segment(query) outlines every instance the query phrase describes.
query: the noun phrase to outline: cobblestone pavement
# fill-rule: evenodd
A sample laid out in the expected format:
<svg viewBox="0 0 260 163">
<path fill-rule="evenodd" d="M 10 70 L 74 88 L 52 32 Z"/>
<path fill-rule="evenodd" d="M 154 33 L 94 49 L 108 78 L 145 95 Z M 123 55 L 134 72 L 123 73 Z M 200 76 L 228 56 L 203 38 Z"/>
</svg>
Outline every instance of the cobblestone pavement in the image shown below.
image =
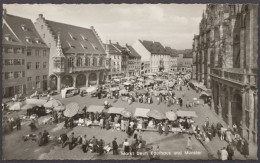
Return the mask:
<svg viewBox="0 0 260 163">
<path fill-rule="evenodd" d="M 4 137 L 3 148 L 4 159 L 87 159 L 133 159 L 132 157 L 119 155 L 115 156 L 111 154 L 107 154 L 100 156 L 91 153 L 83 154 L 78 147 L 70 151 L 66 148 L 62 149 L 59 145 L 49 144 L 43 147 L 37 147 L 36 143 L 28 142 L 24 142 L 20 140 L 21 136 L 29 132 L 28 126 L 21 131 L 16 131 Z M 155 144 L 160 146 L 160 151 L 167 152 L 171 152 L 170 156 L 167 155 L 161 156 L 161 159 L 172 159 L 176 160 L 185 159 L 189 160 L 192 159 L 209 159 L 211 154 L 215 158 L 217 158 L 217 151 L 228 144 L 224 141 L 220 141 L 218 137 L 215 137 L 210 143 L 204 143 L 205 148 L 192 136 L 193 151 L 201 152 L 201 154 L 186 154 L 184 153 L 187 141 L 187 135 L 179 134 L 178 135 L 170 134 L 168 136 L 158 135 L 158 133 L 150 132 L 143 132 L 143 138 L 148 142 L 146 143 L 151 145 Z M 150 104 L 134 103 L 129 106 L 127 102 L 119 100 L 114 104 L 111 99 L 102 99 L 93 98 L 86 96 L 84 97 L 78 96 L 62 99 L 60 95 L 58 95 L 53 98 L 63 101 L 61 102 L 66 105 L 71 102 L 75 102 L 79 103 L 80 107 L 92 105 L 102 105 L 105 100 L 109 101 L 114 107 L 123 107 L 132 112 L 134 112 L 136 107 L 155 109 L 165 112 L 179 108 L 181 110 L 191 110 L 195 111 L 199 118 L 194 118 L 195 123 L 202 126 L 207 116 L 209 118 L 211 123 L 221 122 L 226 127 L 225 123 L 206 105 L 201 105 L 188 109 L 184 107 L 182 108 L 176 105 L 169 107 L 164 104 L 157 105 L 156 103 Z M 86 133 L 88 138 L 90 138 L 95 135 L 98 139 L 102 138 L 107 143 L 111 142 L 115 136 L 118 138 L 118 143 L 122 143 L 125 138 L 127 138 L 126 134 L 120 131 L 108 130 L 102 130 L 97 127 L 93 128 L 83 127 L 77 127 L 72 130 L 74 131 L 76 136 L 81 135 Z M 192 101 L 193 98 L 199 98 L 199 94 L 192 90 L 187 91 L 185 87 L 182 91 L 175 91 L 177 97 L 182 97 L 185 105 L 187 100 Z M 41 127 L 41 131 L 45 128 L 51 130 L 56 128 L 52 134 L 57 136 L 62 132 L 67 132 L 54 125 L 48 126 L 49 125 Z M 250 145 L 249 149 L 250 153 L 250 158 L 255 159 L 257 154 L 257 145 Z M 245 159 L 239 152 L 235 151 L 234 159 Z M 147 159 L 149 156 L 141 156 L 137 159 Z M 156 101 L 155 97 L 153 100 Z M 10 152 L 15 150 L 15 152 Z"/>
</svg>

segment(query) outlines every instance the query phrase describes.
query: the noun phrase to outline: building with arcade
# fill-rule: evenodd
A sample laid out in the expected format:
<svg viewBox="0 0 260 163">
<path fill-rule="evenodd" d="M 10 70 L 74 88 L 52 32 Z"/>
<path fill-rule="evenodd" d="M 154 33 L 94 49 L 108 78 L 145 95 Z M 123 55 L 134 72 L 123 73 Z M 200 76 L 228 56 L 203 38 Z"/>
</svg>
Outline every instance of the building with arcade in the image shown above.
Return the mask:
<svg viewBox="0 0 260 163">
<path fill-rule="evenodd" d="M 212 90 L 212 110 L 231 127 L 235 124 L 238 126 L 238 130 L 241 136 L 252 142 L 257 143 L 257 112 L 258 98 L 257 94 L 258 90 L 257 85 L 258 78 L 257 74 L 258 68 L 257 62 L 258 58 L 258 5 L 250 4 L 208 4 L 205 12 L 202 16 L 202 19 L 200 23 L 200 31 L 199 35 L 195 35 L 193 45 L 193 53 L 195 60 L 193 67 L 195 77 L 199 82 L 203 82 L 206 86 Z"/>
<path fill-rule="evenodd" d="M 109 64 L 109 58 L 107 58 L 104 45 L 98 35 L 93 26 L 89 29 L 67 24 L 51 21 L 44 18 L 42 14 L 40 14 L 35 23 L 35 26 L 37 30 L 41 37 L 44 41 L 50 48 L 49 71 L 49 86 L 52 90 L 56 90 L 60 91 L 64 87 L 70 86 L 77 87 L 83 87 L 91 85 L 97 85 L 105 80 L 105 79 L 108 74 Z"/>
</svg>

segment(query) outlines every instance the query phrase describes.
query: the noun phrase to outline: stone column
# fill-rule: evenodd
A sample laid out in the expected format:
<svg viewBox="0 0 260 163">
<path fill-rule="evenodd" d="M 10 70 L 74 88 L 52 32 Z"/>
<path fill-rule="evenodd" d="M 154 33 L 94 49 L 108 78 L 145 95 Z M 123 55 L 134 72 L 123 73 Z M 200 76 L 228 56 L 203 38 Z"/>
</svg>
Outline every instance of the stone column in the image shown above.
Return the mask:
<svg viewBox="0 0 260 163">
<path fill-rule="evenodd" d="M 96 72 L 97 76 L 97 80 L 96 84 L 98 87 L 99 83 L 99 76 L 100 72 Z"/>
<path fill-rule="evenodd" d="M 258 93 L 257 95 L 258 91 L 256 90 L 255 89 L 254 96 L 254 109 L 256 117 L 254 117 L 254 123 L 255 127 L 254 125 L 254 130 L 257 130 L 257 126 L 258 120 L 257 116 L 258 114 Z M 257 145 L 257 140 L 258 138 L 256 134 L 256 137 L 254 141 Z"/>
<path fill-rule="evenodd" d="M 227 88 L 228 90 L 228 123 L 229 127 L 232 127 L 232 103 L 233 89 L 231 88 Z"/>
<path fill-rule="evenodd" d="M 74 58 L 73 67 L 77 67 L 77 55 L 75 53 Z"/>
<path fill-rule="evenodd" d="M 245 57 L 244 59 L 244 52 L 245 54 L 244 49 L 244 38 L 245 40 L 244 36 L 245 30 L 243 26 L 240 30 L 240 68 L 244 68 L 244 61 Z"/>
<path fill-rule="evenodd" d="M 73 76 L 72 74 L 73 80 L 73 87 L 77 88 L 76 87 L 76 74 L 74 74 Z"/>
<path fill-rule="evenodd" d="M 57 91 L 60 92 L 61 90 L 61 76 L 59 75 L 55 76 L 57 77 Z"/>
<path fill-rule="evenodd" d="M 249 89 L 248 97 L 249 101 L 248 100 L 249 107 L 248 105 L 249 115 L 249 126 L 250 136 L 250 140 L 253 140 L 253 136 L 252 132 L 254 129 L 254 113 L 255 115 L 254 110 L 254 99 L 255 101 L 254 97 L 254 93 L 252 89 Z"/>
<path fill-rule="evenodd" d="M 86 78 L 86 87 L 88 87 L 88 85 L 89 73 L 87 73 L 85 74 Z"/>
<path fill-rule="evenodd" d="M 219 83 L 219 89 L 218 87 L 219 95 L 217 98 L 218 98 L 218 104 L 219 102 L 218 107 L 218 114 L 221 119 L 222 119 L 222 112 L 221 99 L 222 93 L 221 88 L 222 90 L 222 84 Z"/>
<path fill-rule="evenodd" d="M 246 98 L 245 93 L 245 89 L 244 87 L 241 91 L 242 103 L 242 122 L 241 127 L 242 131 L 242 135 L 245 139 L 247 137 L 246 124 L 246 105 L 245 100 Z"/>
</svg>

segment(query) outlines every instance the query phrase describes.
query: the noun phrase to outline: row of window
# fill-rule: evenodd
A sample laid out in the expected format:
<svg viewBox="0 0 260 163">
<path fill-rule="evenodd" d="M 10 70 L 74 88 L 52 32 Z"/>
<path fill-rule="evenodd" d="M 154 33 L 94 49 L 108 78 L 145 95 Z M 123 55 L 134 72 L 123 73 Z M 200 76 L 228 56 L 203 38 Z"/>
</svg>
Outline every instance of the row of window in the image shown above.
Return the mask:
<svg viewBox="0 0 260 163">
<path fill-rule="evenodd" d="M 27 82 L 31 82 L 32 81 L 32 77 L 27 77 Z M 43 75 L 43 80 L 47 80 L 47 75 Z M 36 81 L 40 81 L 40 76 L 36 76 Z"/>
<path fill-rule="evenodd" d="M 32 70 L 33 68 L 33 63 L 31 62 L 27 62 L 27 70 Z M 35 69 L 40 69 L 40 62 L 36 62 L 35 65 Z M 45 69 L 47 68 L 48 63 L 47 62 L 43 62 L 42 68 Z"/>
<path fill-rule="evenodd" d="M 2 78 L 7 80 L 8 79 L 13 79 L 18 78 L 25 77 L 25 71 L 17 71 L 15 72 L 3 72 L 4 78 Z"/>
<path fill-rule="evenodd" d="M 3 65 L 7 66 L 12 65 L 24 65 L 25 61 L 24 59 L 3 59 Z"/>
<path fill-rule="evenodd" d="M 94 58 L 93 56 L 92 61 L 93 66 L 103 66 L 104 64 L 104 60 L 103 58 L 99 58 L 99 62 L 98 64 L 98 60 L 95 56 Z M 83 59 L 80 57 L 79 56 L 76 60 L 76 66 L 78 67 L 82 67 L 83 65 Z M 74 58 L 72 57 L 71 56 L 68 60 L 68 67 L 74 67 Z M 88 57 L 86 57 L 85 60 L 85 66 L 91 66 L 91 59 Z"/>
<path fill-rule="evenodd" d="M 2 47 L 2 52 L 5 53 L 9 53 L 20 54 L 24 54 L 25 50 L 24 48 L 20 48 L 6 47 Z M 41 56 L 41 53 L 43 57 L 47 57 L 47 50 L 42 50 L 36 49 L 35 52 L 35 56 Z M 32 56 L 32 49 L 27 49 L 26 51 L 26 55 L 28 56 Z"/>
</svg>

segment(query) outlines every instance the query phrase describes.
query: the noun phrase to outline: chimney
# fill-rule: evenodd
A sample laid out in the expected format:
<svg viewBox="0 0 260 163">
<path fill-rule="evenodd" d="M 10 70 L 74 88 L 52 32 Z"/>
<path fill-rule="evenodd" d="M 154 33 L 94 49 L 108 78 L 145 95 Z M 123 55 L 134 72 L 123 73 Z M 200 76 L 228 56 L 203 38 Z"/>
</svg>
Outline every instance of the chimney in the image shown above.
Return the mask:
<svg viewBox="0 0 260 163">
<path fill-rule="evenodd" d="M 4 8 L 2 12 L 2 13 L 4 17 L 7 13 L 7 10 Z"/>
<path fill-rule="evenodd" d="M 39 18 L 43 19 L 41 18 L 43 18 L 43 14 L 39 14 Z"/>
<path fill-rule="evenodd" d="M 111 44 L 111 40 L 109 40 L 109 44 Z"/>
<path fill-rule="evenodd" d="M 117 43 L 116 41 L 117 45 L 119 45 L 118 41 Z"/>
<path fill-rule="evenodd" d="M 91 29 L 94 30 L 95 30 L 93 25 L 92 27 L 91 25 Z"/>
</svg>

